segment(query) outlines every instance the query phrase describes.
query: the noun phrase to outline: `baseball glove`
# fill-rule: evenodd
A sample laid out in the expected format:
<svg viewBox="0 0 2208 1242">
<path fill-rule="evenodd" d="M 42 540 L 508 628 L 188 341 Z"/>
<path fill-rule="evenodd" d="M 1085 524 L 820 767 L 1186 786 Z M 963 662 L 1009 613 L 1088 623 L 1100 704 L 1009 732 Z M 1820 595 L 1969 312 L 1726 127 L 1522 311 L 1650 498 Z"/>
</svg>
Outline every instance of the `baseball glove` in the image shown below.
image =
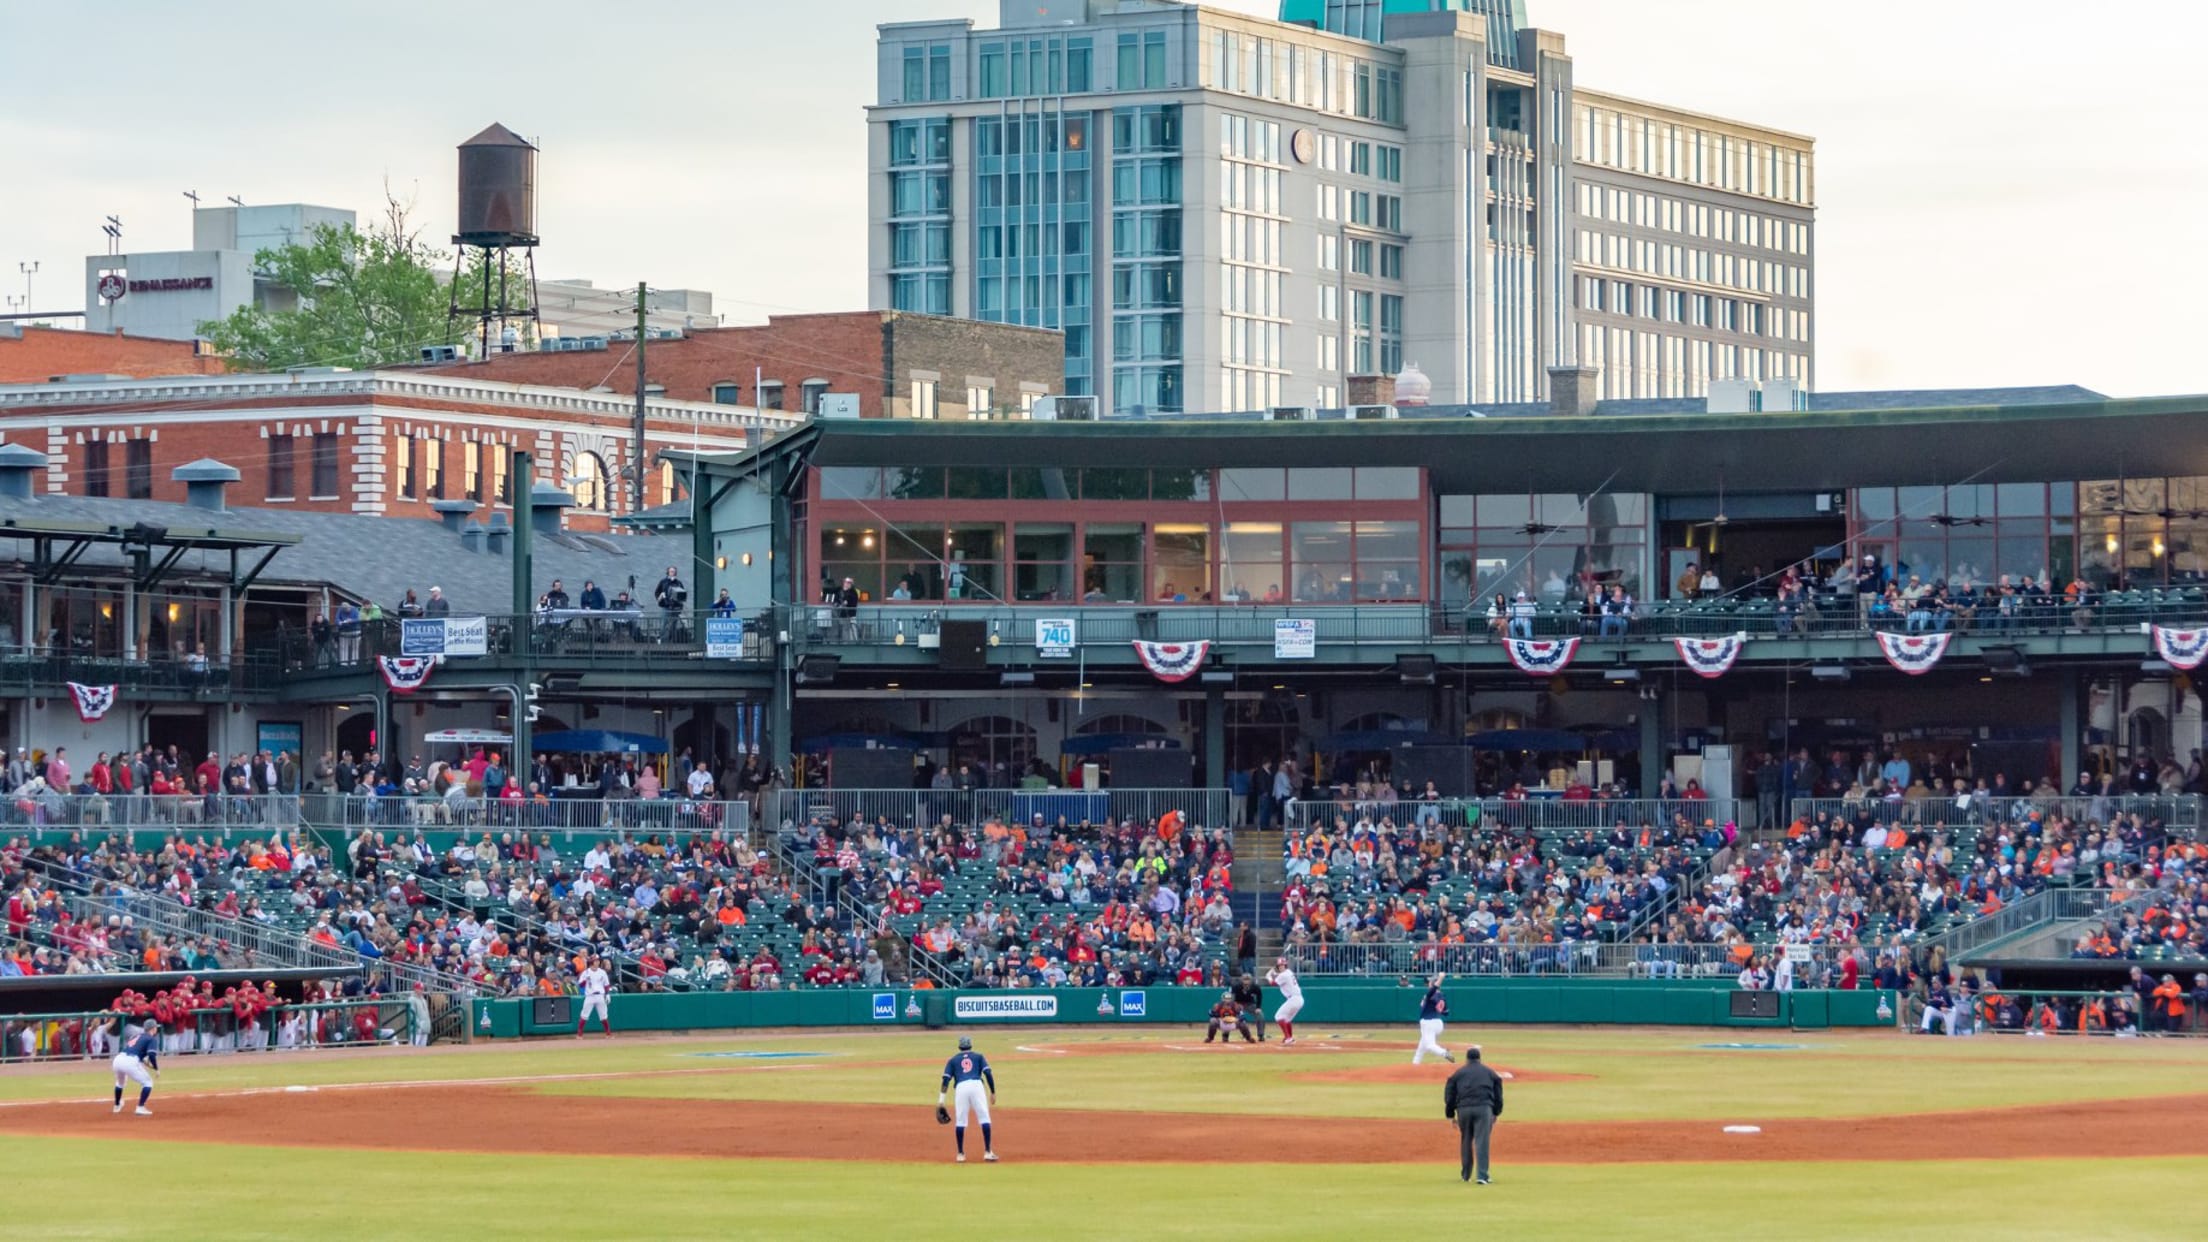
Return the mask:
<svg viewBox="0 0 2208 1242">
<path fill-rule="evenodd" d="M 939 1104 L 935 1108 L 935 1119 L 938 1124 L 949 1124 L 952 1120 L 952 1114 L 945 1105 Z"/>
</svg>

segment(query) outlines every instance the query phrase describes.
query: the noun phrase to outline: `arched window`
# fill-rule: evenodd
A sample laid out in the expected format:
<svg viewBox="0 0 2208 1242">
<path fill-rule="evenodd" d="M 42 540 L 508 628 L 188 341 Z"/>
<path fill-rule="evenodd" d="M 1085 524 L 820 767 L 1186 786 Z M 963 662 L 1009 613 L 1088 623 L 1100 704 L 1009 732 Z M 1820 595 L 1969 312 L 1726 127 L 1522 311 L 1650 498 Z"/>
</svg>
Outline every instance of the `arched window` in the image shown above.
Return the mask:
<svg viewBox="0 0 2208 1242">
<path fill-rule="evenodd" d="M 578 510 L 602 512 L 607 511 L 609 499 L 609 473 L 604 460 L 592 452 L 581 452 L 574 457 L 573 486 Z"/>
</svg>

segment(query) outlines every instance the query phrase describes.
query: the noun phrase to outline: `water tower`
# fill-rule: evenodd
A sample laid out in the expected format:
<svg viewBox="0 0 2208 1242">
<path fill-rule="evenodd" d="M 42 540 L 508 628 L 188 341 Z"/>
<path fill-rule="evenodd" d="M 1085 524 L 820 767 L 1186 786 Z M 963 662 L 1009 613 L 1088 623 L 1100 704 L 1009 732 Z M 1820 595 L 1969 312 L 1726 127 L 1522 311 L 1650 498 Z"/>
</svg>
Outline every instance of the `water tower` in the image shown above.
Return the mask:
<svg viewBox="0 0 2208 1242">
<path fill-rule="evenodd" d="M 458 147 L 458 229 L 452 240 L 459 251 L 448 321 L 448 343 L 464 321 L 474 320 L 472 331 L 479 337 L 479 357 L 516 348 L 522 336 L 515 326 L 525 320 L 533 330 L 539 325 L 534 252 L 538 239 L 535 218 L 537 148 L 502 125 L 494 123 Z M 519 271 L 512 260 L 515 250 L 522 252 Z M 527 290 L 511 287 L 525 278 Z"/>
</svg>

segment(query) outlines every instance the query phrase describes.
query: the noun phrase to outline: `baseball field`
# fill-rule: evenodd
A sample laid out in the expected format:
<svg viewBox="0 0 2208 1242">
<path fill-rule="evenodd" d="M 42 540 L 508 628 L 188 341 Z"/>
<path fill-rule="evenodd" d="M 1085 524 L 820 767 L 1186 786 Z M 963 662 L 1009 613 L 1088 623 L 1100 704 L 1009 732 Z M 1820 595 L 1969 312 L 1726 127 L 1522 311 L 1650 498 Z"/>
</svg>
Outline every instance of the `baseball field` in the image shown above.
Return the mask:
<svg viewBox="0 0 2208 1242">
<path fill-rule="evenodd" d="M 2208 1041 L 1902 1037 L 1897 1035 L 1587 1028 L 1451 1030 L 1452 1048 L 1476 1038 L 1508 1080 L 1491 1187 L 1457 1180 L 1455 1131 L 1440 1116 L 1445 1064 L 1410 1065 L 1412 1031 L 1303 1026 L 1298 1045 L 1207 1047 L 1188 1029 L 965 1028 L 955 1032 L 761 1033 L 172 1059 L 147 1117 L 111 1114 L 104 1065 L 18 1067 L 0 1071 L 0 1149 L 10 1176 L 5 1215 L 17 1237 L 108 1238 L 148 1232 L 171 1238 L 1113 1238 L 1435 1238 L 1473 1227 L 1506 1238 L 2207 1237 Z M 971 1034 L 998 1073 L 997 1164 L 953 1164 L 951 1132 L 932 1117 L 939 1072 L 959 1033 Z"/>
</svg>

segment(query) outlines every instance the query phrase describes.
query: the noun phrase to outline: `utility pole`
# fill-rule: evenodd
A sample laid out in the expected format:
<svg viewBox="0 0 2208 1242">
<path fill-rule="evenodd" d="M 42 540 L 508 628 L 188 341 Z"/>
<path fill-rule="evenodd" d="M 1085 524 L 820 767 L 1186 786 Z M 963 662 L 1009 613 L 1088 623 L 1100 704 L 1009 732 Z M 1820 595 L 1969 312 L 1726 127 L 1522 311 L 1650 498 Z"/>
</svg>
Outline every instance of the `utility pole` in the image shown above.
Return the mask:
<svg viewBox="0 0 2208 1242">
<path fill-rule="evenodd" d="M 646 364 L 647 310 L 647 284 L 640 281 L 637 286 L 636 303 L 636 340 L 635 345 L 636 369 L 632 461 L 632 514 L 645 509 Z"/>
</svg>

